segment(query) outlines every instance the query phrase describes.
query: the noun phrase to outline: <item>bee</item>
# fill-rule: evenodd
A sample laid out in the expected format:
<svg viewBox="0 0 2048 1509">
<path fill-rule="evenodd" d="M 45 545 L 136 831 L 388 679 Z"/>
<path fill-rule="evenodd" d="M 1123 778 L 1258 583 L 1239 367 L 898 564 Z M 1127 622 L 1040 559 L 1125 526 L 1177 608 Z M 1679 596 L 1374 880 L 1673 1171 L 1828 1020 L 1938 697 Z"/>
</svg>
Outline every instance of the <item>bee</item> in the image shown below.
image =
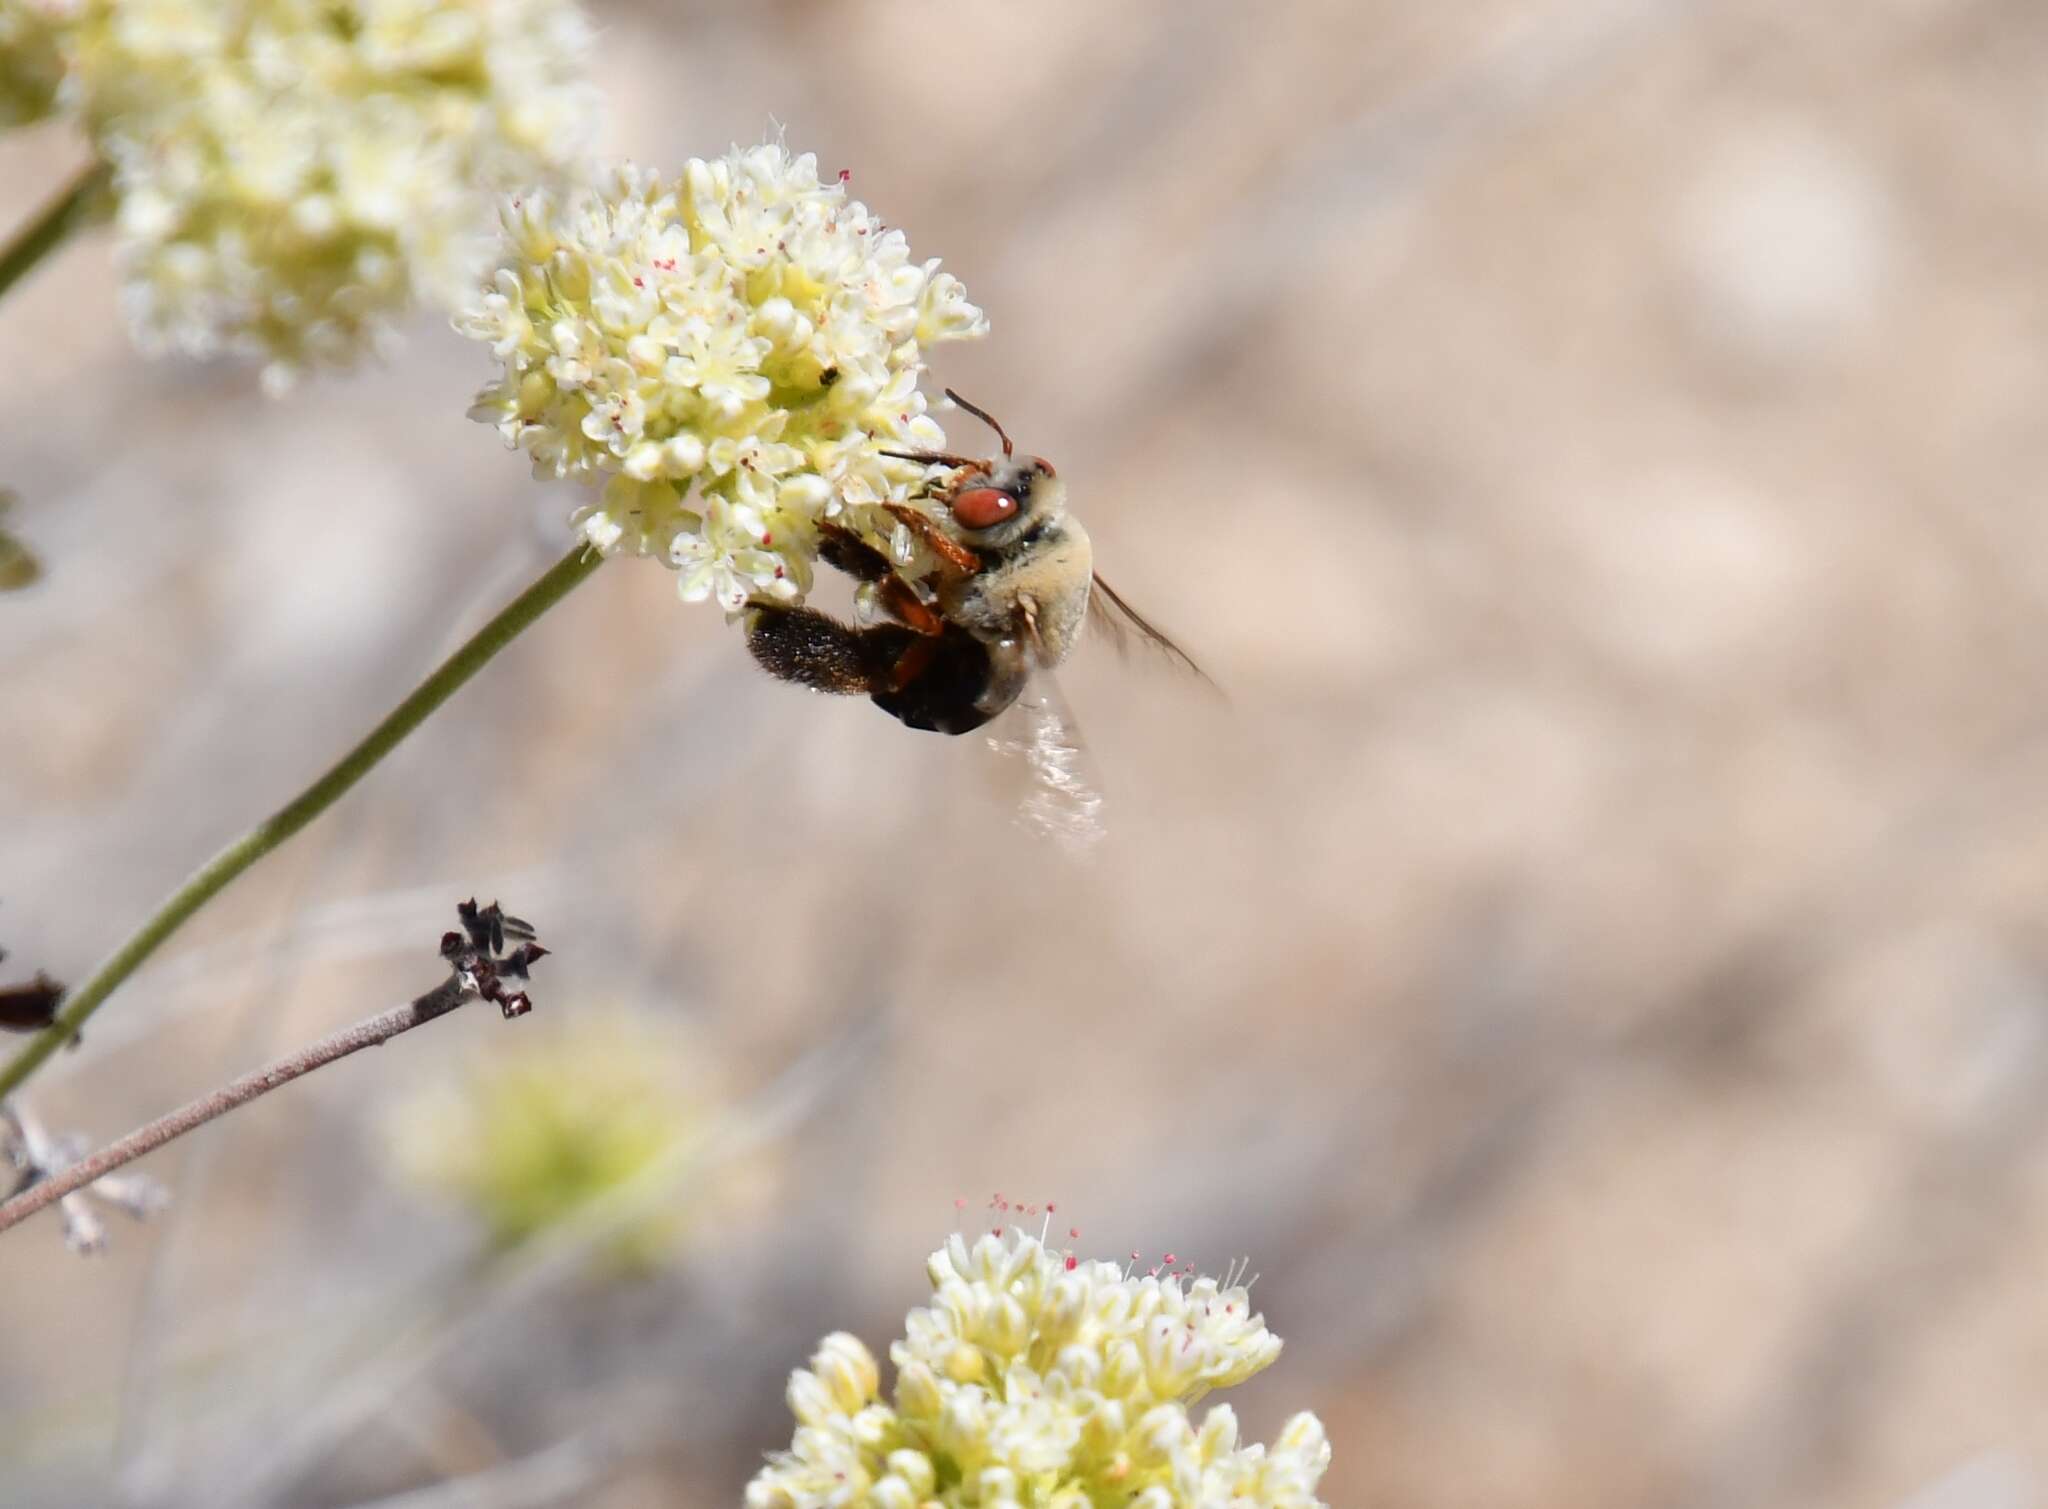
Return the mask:
<svg viewBox="0 0 2048 1509">
<path fill-rule="evenodd" d="M 1087 623 L 1095 623 L 1121 645 L 1133 632 L 1202 677 L 1194 661 L 1136 612 L 1094 570 L 1089 536 L 1067 507 L 1067 488 L 1050 461 L 1017 451 L 994 417 L 947 389 L 947 398 L 988 425 L 1001 442 L 1001 458 L 978 459 L 941 452 L 884 450 L 883 455 L 949 468 L 930 488 L 935 513 L 896 503 L 886 507 L 936 558 L 936 570 L 916 580 L 901 575 L 884 553 L 842 525 L 823 525 L 819 559 L 872 587 L 888 621 L 856 627 L 813 609 L 754 600 L 743 615 L 748 649 L 771 675 L 823 692 L 864 696 L 911 728 L 958 735 L 974 731 L 1019 702 L 1032 680 L 1066 660 Z M 1057 712 L 1036 701 L 1032 706 L 1049 718 Z M 1029 742 L 1043 746 L 1047 735 L 1041 729 Z"/>
</svg>

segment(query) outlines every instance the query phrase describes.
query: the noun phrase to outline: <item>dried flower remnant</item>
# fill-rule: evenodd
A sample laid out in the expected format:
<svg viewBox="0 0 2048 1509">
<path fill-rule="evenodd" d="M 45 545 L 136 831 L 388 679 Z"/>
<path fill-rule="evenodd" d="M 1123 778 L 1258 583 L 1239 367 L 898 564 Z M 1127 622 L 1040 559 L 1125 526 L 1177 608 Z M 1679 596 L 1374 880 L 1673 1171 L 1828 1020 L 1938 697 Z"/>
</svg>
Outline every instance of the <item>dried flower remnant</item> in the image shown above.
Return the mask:
<svg viewBox="0 0 2048 1509">
<path fill-rule="evenodd" d="M 64 995 L 64 986 L 39 969 L 28 982 L 10 986 L 0 986 L 0 1030 L 23 1032 L 40 1031 L 52 1025 Z M 0 962 L 4 962 L 8 952 L 0 947 Z"/>
<path fill-rule="evenodd" d="M 532 964 L 551 952 L 539 944 L 532 924 L 504 913 L 497 902 L 481 908 L 473 897 L 457 906 L 462 931 L 444 933 L 439 950 L 453 972 L 453 982 L 461 991 L 499 1005 L 506 1020 L 530 1013 L 533 1004 L 525 992 L 507 989 L 506 979 L 527 980 Z M 506 952 L 508 938 L 517 946 Z"/>
<path fill-rule="evenodd" d="M 582 76 L 590 29 L 572 0 L 64 0 L 75 16 L 58 30 L 67 73 L 58 97 L 115 170 L 116 224 L 130 320 L 145 350 L 173 348 L 201 356 L 225 350 L 266 358 L 265 384 L 276 390 L 313 365 L 348 363 L 382 343 L 394 319 L 420 298 L 451 307 L 486 263 L 491 201 L 509 186 L 560 176 L 581 152 L 596 97 Z M 58 0 L 0 0 L 0 7 L 52 7 Z"/>
<path fill-rule="evenodd" d="M 687 163 L 673 182 L 629 165 L 567 198 L 534 191 L 508 202 L 502 264 L 457 328 L 490 345 L 503 370 L 470 411 L 531 456 L 536 476 L 608 479 L 601 498 L 575 515 L 586 537 L 605 552 L 657 556 L 677 570 L 683 599 L 714 599 L 732 613 L 752 597 L 796 603 L 810 587 L 820 521 L 830 518 L 885 542 L 903 533 L 881 505 L 908 502 L 927 469 L 881 455 L 881 449 L 943 449 L 944 437 L 917 388 L 926 345 L 985 334 L 986 319 L 935 261 L 912 262 L 903 233 L 884 228 L 838 179 L 820 180 L 815 159 L 771 143 Z"/>
<path fill-rule="evenodd" d="M 146 1175 L 111 1172 L 58 1200 L 66 1245 L 72 1251 L 86 1256 L 106 1249 L 108 1233 L 95 1208 L 95 1201 L 138 1220 L 148 1219 L 171 1204 L 168 1190 Z M 19 1103 L 0 1103 L 0 1168 L 10 1169 L 15 1176 L 4 1197 L 11 1197 L 65 1171 L 88 1151 L 85 1139 L 75 1135 L 53 1136 Z"/>
<path fill-rule="evenodd" d="M 167 1113 L 88 1156 L 82 1145 L 53 1142 L 19 1107 L 0 1104 L 0 1116 L 15 1133 L 10 1158 L 28 1177 L 0 1200 L 0 1233 L 58 1203 L 74 1246 L 94 1249 L 105 1239 L 83 1198 L 89 1193 L 144 1215 L 163 1201 L 154 1184 L 115 1172 L 178 1138 L 309 1073 L 446 1016 L 479 996 L 498 1003 L 507 1019 L 527 1013 L 532 1006 L 525 994 L 506 990 L 505 978 L 525 979 L 531 964 L 548 953 L 535 942 L 532 926 L 472 900 L 458 906 L 463 932 L 444 934 L 439 951 L 450 970 L 446 979 L 411 1001 L 346 1027 Z M 519 945 L 506 953 L 507 938 Z"/>
<path fill-rule="evenodd" d="M 23 1032 L 40 1031 L 52 1025 L 64 993 L 63 986 L 39 970 L 30 981 L 19 985 L 0 987 L 0 1030 Z"/>
<path fill-rule="evenodd" d="M 1226 1503 L 1285 1509 L 1321 1509 L 1316 1491 L 1331 1454 L 1321 1425 L 1311 1413 L 1294 1416 L 1271 1447 L 1240 1444 L 1234 1412 L 1220 1404 L 1194 1422 L 1187 1409 L 1209 1391 L 1239 1382 L 1269 1365 L 1281 1349 L 1233 1275 L 1220 1281 L 1165 1267 L 1146 1274 L 1049 1250 L 1042 1240 L 1008 1226 L 971 1243 L 958 1235 L 929 1259 L 934 1302 L 908 1314 L 905 1339 L 890 1347 L 897 1374 L 892 1404 L 882 1402 L 876 1361 L 857 1339 L 842 1332 L 825 1338 L 809 1369 L 793 1373 L 787 1396 L 798 1426 L 791 1449 L 774 1458 L 746 1490 L 748 1509 L 1033 1505 L 1072 1509 L 1108 1504 L 1170 1509 Z"/>
</svg>

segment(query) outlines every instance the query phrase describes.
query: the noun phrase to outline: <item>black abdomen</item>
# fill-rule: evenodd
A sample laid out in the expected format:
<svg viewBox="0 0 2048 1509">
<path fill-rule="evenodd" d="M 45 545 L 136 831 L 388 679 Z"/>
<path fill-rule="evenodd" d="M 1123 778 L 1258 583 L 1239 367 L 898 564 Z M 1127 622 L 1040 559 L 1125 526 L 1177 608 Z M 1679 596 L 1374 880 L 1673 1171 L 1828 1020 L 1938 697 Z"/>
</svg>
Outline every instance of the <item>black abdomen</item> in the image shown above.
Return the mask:
<svg viewBox="0 0 2048 1509">
<path fill-rule="evenodd" d="M 1016 699 L 1019 681 L 1001 670 L 990 648 L 958 626 L 947 622 L 940 634 L 927 637 L 893 622 L 857 628 L 812 609 L 756 603 L 749 608 L 746 621 L 747 646 L 758 663 L 776 677 L 823 692 L 844 695 L 869 695 L 875 704 L 911 728 L 958 735 L 976 730 Z"/>
<path fill-rule="evenodd" d="M 911 728 L 957 735 L 978 729 L 1006 704 L 986 706 L 996 678 L 988 647 L 950 622 L 940 636 L 924 640 L 918 651 L 929 645 L 930 658 L 901 689 L 876 690 L 871 697 L 875 704 Z"/>
</svg>

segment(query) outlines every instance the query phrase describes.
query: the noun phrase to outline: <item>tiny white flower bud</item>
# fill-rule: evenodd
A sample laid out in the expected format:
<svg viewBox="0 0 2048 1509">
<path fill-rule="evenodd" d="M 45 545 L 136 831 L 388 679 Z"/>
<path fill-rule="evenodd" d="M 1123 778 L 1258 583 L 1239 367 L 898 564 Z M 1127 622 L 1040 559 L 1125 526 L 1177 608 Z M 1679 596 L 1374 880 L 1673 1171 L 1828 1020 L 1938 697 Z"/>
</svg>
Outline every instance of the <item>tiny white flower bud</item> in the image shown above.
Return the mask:
<svg viewBox="0 0 2048 1509">
<path fill-rule="evenodd" d="M 658 372 L 663 368 L 668 358 L 666 350 L 662 343 L 643 333 L 631 337 L 626 343 L 625 348 L 628 359 L 636 372 L 643 374 Z"/>
<path fill-rule="evenodd" d="M 826 1337 L 812 1361 L 812 1368 L 827 1388 L 837 1409 L 847 1415 L 855 1414 L 873 1399 L 879 1386 L 877 1363 L 863 1344 L 849 1333 L 837 1332 Z"/>
<path fill-rule="evenodd" d="M 819 1426 L 827 1424 L 839 1413 L 828 1387 L 810 1370 L 799 1369 L 792 1372 L 786 1391 L 786 1400 L 793 1415 L 801 1424 Z"/>
<path fill-rule="evenodd" d="M 917 1360 L 899 1368 L 895 1393 L 898 1409 L 908 1417 L 935 1421 L 944 1409 L 944 1401 L 933 1370 L 925 1363 Z"/>
<path fill-rule="evenodd" d="M 888 1454 L 887 1462 L 890 1472 L 907 1483 L 920 1500 L 927 1497 L 933 1492 L 936 1479 L 935 1471 L 928 1457 L 922 1451 L 898 1450 Z"/>
<path fill-rule="evenodd" d="M 875 1483 L 867 1502 L 874 1509 L 917 1509 L 920 1497 L 903 1478 L 891 1474 Z"/>
</svg>

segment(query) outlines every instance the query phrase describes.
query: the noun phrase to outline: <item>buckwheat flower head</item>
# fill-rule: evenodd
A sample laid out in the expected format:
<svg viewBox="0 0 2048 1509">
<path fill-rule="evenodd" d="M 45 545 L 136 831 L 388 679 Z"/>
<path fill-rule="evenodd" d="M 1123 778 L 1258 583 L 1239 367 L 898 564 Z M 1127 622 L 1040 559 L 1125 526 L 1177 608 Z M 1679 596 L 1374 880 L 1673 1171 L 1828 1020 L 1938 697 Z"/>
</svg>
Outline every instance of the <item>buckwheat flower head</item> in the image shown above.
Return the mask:
<svg viewBox="0 0 2048 1509">
<path fill-rule="evenodd" d="M 1314 1415 L 1296 1415 L 1271 1447 L 1240 1444 L 1235 1416 L 1227 1406 L 1212 1407 L 1197 1424 L 1188 1409 L 1208 1391 L 1241 1381 L 1271 1364 L 1281 1348 L 1239 1284 L 1174 1273 L 1137 1275 L 1108 1262 L 1076 1261 L 1011 1228 L 1007 1235 L 951 1239 L 928 1263 L 934 1301 L 908 1315 L 905 1338 L 889 1349 L 896 1371 L 893 1403 L 881 1400 L 878 1365 L 858 1340 L 843 1333 L 828 1336 L 807 1369 L 792 1374 L 787 1398 L 798 1423 L 791 1449 L 774 1457 L 746 1490 L 748 1509 L 913 1509 L 930 1504 L 998 1509 L 1087 1509 L 1108 1504 L 1170 1509 L 1231 1505 L 1321 1509 L 1316 1493 L 1331 1451 Z"/>
<path fill-rule="evenodd" d="M 606 479 L 602 496 L 575 516 L 587 540 L 606 552 L 656 556 L 676 568 L 685 600 L 712 598 L 733 612 L 754 595 L 795 602 L 809 589 L 820 521 L 830 517 L 885 540 L 895 527 L 880 504 L 906 501 L 925 468 L 879 455 L 881 447 L 941 449 L 945 441 L 918 388 L 925 345 L 984 334 L 987 320 L 935 261 L 913 262 L 902 232 L 884 228 L 838 179 L 820 181 L 816 159 L 771 143 L 688 163 L 673 181 L 626 164 L 594 186 L 563 196 L 526 192 L 506 204 L 504 254 L 496 272 L 457 327 L 490 346 L 502 369 L 470 411 L 530 454 L 536 476 Z"/>
<path fill-rule="evenodd" d="M 202 356 L 223 349 L 263 356 L 272 388 L 311 365 L 348 362 L 381 343 L 394 318 L 422 297 L 451 308 L 488 260 L 491 205 L 505 187 L 557 175 L 579 154 L 594 97 L 581 76 L 589 29 L 573 0 L 69 0 L 80 12 L 62 38 L 68 73 L 62 93 L 115 171 L 118 241 L 130 319 L 145 350 L 173 347 Z"/>
<path fill-rule="evenodd" d="M 619 1189 L 664 1160 L 685 1156 L 703 1138 L 716 1104 L 687 1041 L 631 1013 L 584 1011 L 568 1026 L 553 1021 L 516 1039 L 403 1104 L 387 1125 L 387 1146 L 399 1171 L 434 1193 L 447 1196 L 481 1222 L 498 1247 L 512 1247 L 573 1216 L 590 1202 Z M 612 1267 L 630 1272 L 654 1268 L 674 1254 L 694 1224 L 715 1212 L 732 1191 L 711 1189 L 687 1206 L 667 1202 L 645 1220 L 627 1226 L 601 1255 Z"/>
</svg>

